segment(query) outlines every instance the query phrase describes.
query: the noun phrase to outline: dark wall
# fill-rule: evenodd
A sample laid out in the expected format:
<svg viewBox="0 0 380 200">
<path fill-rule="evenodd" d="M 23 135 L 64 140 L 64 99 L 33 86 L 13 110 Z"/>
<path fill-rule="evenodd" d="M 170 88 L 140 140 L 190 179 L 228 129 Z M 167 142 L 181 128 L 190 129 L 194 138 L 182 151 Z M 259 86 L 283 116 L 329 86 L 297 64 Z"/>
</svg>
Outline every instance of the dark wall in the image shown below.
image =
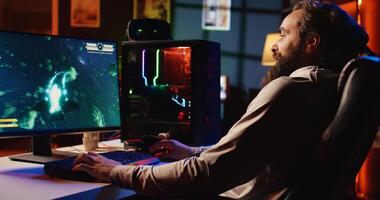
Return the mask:
<svg viewBox="0 0 380 200">
<path fill-rule="evenodd" d="M 229 82 L 231 86 L 240 88 L 246 92 L 250 89 L 261 89 L 261 80 L 263 76 L 269 68 L 261 65 L 261 61 L 265 38 L 268 33 L 278 32 L 278 28 L 281 23 L 283 15 L 282 9 L 284 0 L 231 0 L 231 26 L 229 31 L 206 30 L 202 29 L 202 18 L 203 0 L 175 0 L 173 5 L 172 14 L 172 19 L 173 35 L 174 39 L 204 39 L 221 43 L 221 74 L 225 75 L 229 78 Z"/>
<path fill-rule="evenodd" d="M 32 0 L 34 1 L 26 0 L 0 0 L 0 29 L 8 31 L 16 31 L 25 32 L 49 34 L 51 31 L 51 6 L 52 8 L 51 0 Z"/>
<path fill-rule="evenodd" d="M 59 1 L 59 27 L 58 31 L 59 35 L 99 39 L 114 40 L 119 41 L 124 40 L 124 33 L 127 26 L 128 21 L 132 19 L 133 13 L 133 0 L 106 0 L 100 1 L 100 28 L 88 28 L 70 27 L 70 1 L 66 0 L 63 1 Z"/>
</svg>

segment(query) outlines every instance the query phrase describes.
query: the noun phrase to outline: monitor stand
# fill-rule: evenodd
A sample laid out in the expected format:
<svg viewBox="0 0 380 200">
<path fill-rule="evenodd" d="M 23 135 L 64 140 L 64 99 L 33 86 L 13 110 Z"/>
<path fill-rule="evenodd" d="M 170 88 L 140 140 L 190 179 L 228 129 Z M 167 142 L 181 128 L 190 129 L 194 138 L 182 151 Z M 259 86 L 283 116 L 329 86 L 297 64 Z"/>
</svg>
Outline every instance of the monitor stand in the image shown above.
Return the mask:
<svg viewBox="0 0 380 200">
<path fill-rule="evenodd" d="M 43 135 L 41 136 L 33 136 L 32 139 L 32 152 L 30 153 L 21 154 L 9 156 L 10 160 L 15 161 L 27 162 L 31 163 L 44 164 L 44 163 L 56 160 L 60 160 L 68 157 L 77 155 L 76 153 L 68 152 L 64 152 L 56 151 L 52 152 L 51 147 L 51 139 L 49 135 Z"/>
</svg>

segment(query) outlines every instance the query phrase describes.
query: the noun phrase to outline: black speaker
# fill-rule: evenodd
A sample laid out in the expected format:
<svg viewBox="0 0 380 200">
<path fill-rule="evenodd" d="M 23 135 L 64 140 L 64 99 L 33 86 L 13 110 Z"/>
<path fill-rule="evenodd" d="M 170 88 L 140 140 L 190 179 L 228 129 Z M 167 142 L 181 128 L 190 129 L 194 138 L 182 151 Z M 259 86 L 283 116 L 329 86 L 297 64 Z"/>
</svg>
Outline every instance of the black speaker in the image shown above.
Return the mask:
<svg viewBox="0 0 380 200">
<path fill-rule="evenodd" d="M 142 18 L 144 19 L 134 19 L 130 21 L 129 20 L 128 26 L 126 32 L 126 36 L 127 40 L 132 41 L 156 40 L 168 40 L 172 39 L 171 37 L 170 30 L 170 26 L 168 22 L 162 20 L 146 18 Z"/>
</svg>

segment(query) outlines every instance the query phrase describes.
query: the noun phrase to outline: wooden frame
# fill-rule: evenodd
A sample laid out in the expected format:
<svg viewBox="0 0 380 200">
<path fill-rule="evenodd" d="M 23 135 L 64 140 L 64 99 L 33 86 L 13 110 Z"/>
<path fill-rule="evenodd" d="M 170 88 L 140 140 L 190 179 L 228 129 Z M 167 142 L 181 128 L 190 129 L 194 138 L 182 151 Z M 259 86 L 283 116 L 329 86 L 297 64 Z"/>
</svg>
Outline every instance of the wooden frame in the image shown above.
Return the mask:
<svg viewBox="0 0 380 200">
<path fill-rule="evenodd" d="M 80 27 L 99 28 L 100 26 L 100 0 L 71 0 L 71 2 L 70 23 L 71 27 Z"/>
<path fill-rule="evenodd" d="M 133 13 L 133 17 L 134 19 L 145 18 L 150 18 L 164 20 L 170 23 L 171 17 L 171 9 L 170 11 L 171 5 L 171 0 L 134 0 L 133 3 L 133 8 L 134 6 Z"/>
</svg>

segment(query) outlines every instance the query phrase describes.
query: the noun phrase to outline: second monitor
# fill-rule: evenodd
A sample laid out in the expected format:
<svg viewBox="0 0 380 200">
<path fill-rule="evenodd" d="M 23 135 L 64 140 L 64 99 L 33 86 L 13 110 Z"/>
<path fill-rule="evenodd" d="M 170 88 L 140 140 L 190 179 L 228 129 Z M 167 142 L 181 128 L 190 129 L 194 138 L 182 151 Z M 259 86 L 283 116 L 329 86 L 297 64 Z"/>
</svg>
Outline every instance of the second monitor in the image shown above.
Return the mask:
<svg viewBox="0 0 380 200">
<path fill-rule="evenodd" d="M 220 87 L 219 83 L 220 71 L 220 45 L 214 42 L 199 40 L 185 40 L 183 41 L 154 41 L 122 42 L 122 49 L 122 90 L 121 101 L 123 134 L 124 139 L 138 138 L 145 134 L 156 134 L 162 132 L 169 132 L 172 137 L 188 144 L 206 145 L 214 143 L 219 139 L 220 115 Z"/>
</svg>

